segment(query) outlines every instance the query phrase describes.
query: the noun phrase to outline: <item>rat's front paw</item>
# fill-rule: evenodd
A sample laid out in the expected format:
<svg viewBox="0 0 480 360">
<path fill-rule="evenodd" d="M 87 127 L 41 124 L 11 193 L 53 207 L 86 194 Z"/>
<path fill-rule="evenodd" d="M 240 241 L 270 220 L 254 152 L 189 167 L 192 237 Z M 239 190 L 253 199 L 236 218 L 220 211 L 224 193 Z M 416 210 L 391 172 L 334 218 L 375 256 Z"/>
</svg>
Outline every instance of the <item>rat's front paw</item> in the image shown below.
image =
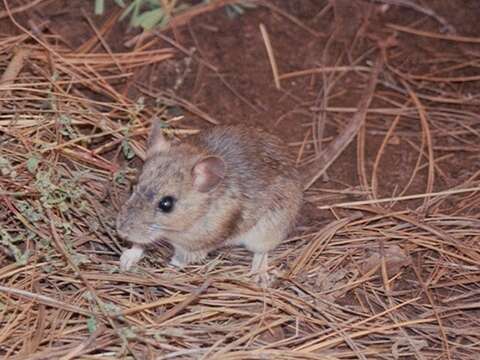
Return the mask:
<svg viewBox="0 0 480 360">
<path fill-rule="evenodd" d="M 130 270 L 133 266 L 137 264 L 142 257 L 143 253 L 143 248 L 137 246 L 133 246 L 132 248 L 125 250 L 122 254 L 120 258 L 120 267 L 121 271 L 126 271 Z"/>
</svg>

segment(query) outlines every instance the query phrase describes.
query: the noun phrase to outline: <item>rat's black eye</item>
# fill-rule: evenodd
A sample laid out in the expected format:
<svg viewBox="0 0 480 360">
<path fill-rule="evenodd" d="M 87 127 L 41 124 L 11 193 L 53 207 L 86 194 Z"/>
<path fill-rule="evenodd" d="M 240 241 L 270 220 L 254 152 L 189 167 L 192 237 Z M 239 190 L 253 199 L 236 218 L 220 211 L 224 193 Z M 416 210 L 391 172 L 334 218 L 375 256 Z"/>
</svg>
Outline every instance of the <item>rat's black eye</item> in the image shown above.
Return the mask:
<svg viewBox="0 0 480 360">
<path fill-rule="evenodd" d="M 159 201 L 158 206 L 158 208 L 163 212 L 168 213 L 172 211 L 175 202 L 175 198 L 171 196 L 165 196 Z"/>
</svg>

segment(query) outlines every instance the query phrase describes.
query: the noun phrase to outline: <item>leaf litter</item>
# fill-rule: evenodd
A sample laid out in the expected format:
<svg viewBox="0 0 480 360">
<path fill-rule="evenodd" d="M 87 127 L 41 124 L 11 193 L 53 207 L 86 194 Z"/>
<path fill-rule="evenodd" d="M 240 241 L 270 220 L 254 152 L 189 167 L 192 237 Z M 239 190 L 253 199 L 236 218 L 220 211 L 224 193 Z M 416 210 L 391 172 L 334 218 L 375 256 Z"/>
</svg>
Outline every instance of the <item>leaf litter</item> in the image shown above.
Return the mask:
<svg viewBox="0 0 480 360">
<path fill-rule="evenodd" d="M 0 357 L 7 359 L 104 359 L 123 358 L 194 359 L 377 359 L 428 358 L 471 359 L 480 352 L 478 301 L 480 278 L 480 168 L 462 168 L 455 177 L 444 164 L 461 154 L 470 159 L 479 152 L 480 121 L 477 114 L 478 100 L 472 93 L 472 78 L 462 74 L 461 69 L 476 70 L 472 37 L 437 33 L 434 25 L 423 31 L 420 23 L 401 25 L 391 22 L 384 28 L 397 30 L 395 43 L 369 42 L 383 60 L 376 89 L 369 91 L 368 105 L 348 123 L 358 104 L 339 106 L 332 91 L 353 70 L 365 89 L 375 66 L 365 61 L 360 64 L 323 64 L 330 74 L 323 98 L 308 110 L 328 112 L 327 122 L 340 136 L 328 137 L 326 167 L 312 175 L 317 179 L 328 169 L 331 178 L 333 159 L 340 163 L 347 144 L 357 146 L 356 165 L 361 175 L 359 191 L 343 185 L 326 189 L 321 182 L 311 182 L 306 198 L 329 217 L 327 221 L 300 222 L 299 227 L 272 255 L 272 263 L 277 269 L 277 281 L 270 289 L 259 289 L 247 275 L 250 258 L 245 250 L 237 249 L 212 255 L 209 262 L 178 271 L 166 265 L 172 249 L 161 244 L 134 272 L 120 273 L 117 265 L 123 244 L 115 237 L 115 214 L 134 181 L 137 167 L 142 163 L 149 120 L 158 115 L 182 137 L 199 129 L 167 114 L 167 108 L 144 92 L 147 102 L 129 99 L 119 79 L 131 79 L 140 68 L 158 65 L 177 56 L 177 49 L 159 46 L 158 38 L 125 52 L 76 52 L 46 33 L 31 40 L 26 35 L 0 35 L 2 111 L 0 117 Z M 464 45 L 467 52 L 439 53 L 434 62 L 424 55 L 414 69 L 422 72 L 407 71 L 409 48 L 404 40 L 428 38 L 427 52 L 442 49 L 435 40 Z M 332 34 L 319 34 L 269 1 L 259 11 L 273 12 L 287 24 L 325 42 Z M 383 173 L 387 161 L 394 161 L 405 144 L 417 152 L 413 167 L 392 175 Z M 320 157 L 307 145 L 313 143 L 312 133 L 303 129 L 305 145 L 296 147 L 300 164 L 306 166 Z M 279 65 L 278 82 L 321 74 L 322 67 L 287 72 Z M 209 122 L 219 122 L 195 104 L 170 95 L 169 100 Z M 364 144 L 377 136 L 383 138 L 376 154 L 369 154 Z M 411 194 L 411 184 L 423 185 L 424 193 Z M 330 2 L 324 2 L 317 19 L 329 12 Z M 358 54 L 358 41 L 353 39 L 349 55 Z M 398 176 L 398 184 L 389 188 L 388 176 Z M 383 1 L 391 13 L 399 2 Z M 273 48 L 277 36 L 266 26 Z M 334 23 L 345 21 L 339 11 Z M 444 20 L 429 9 L 430 17 Z M 283 54 L 274 48 L 277 61 Z"/>
</svg>

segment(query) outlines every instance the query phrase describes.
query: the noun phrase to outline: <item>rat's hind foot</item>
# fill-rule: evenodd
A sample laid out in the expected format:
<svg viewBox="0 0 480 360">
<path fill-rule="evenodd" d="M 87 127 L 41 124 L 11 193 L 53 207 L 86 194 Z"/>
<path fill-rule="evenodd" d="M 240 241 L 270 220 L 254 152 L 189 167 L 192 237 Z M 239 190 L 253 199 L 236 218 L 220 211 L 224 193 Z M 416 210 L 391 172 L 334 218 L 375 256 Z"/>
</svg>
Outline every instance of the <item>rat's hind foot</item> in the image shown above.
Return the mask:
<svg viewBox="0 0 480 360">
<path fill-rule="evenodd" d="M 268 253 L 254 253 L 252 263 L 251 272 L 250 272 L 253 277 L 254 281 L 261 287 L 266 288 L 273 282 L 273 278 L 271 276 L 268 271 Z"/>
<path fill-rule="evenodd" d="M 191 263 L 196 263 L 200 262 L 205 259 L 208 254 L 208 251 L 188 251 L 178 247 L 175 247 L 174 254 L 170 262 L 170 266 L 171 265 L 178 268 L 182 268 Z"/>
<path fill-rule="evenodd" d="M 121 271 L 127 271 L 129 270 L 139 262 L 143 255 L 144 249 L 141 247 L 137 245 L 133 245 L 131 249 L 124 250 L 120 258 L 120 267 Z"/>
</svg>

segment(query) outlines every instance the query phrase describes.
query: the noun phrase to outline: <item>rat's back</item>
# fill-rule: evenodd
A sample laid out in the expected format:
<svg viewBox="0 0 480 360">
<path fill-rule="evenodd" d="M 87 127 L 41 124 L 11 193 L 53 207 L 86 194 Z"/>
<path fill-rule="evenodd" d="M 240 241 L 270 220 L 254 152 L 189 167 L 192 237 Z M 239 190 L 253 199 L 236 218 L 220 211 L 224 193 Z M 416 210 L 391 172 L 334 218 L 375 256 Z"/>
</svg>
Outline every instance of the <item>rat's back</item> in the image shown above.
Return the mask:
<svg viewBox="0 0 480 360">
<path fill-rule="evenodd" d="M 207 153 L 221 157 L 227 165 L 227 172 L 226 181 L 241 188 L 245 191 L 263 191 L 279 179 L 288 180 L 299 184 L 298 172 L 286 146 L 279 138 L 264 130 L 258 128 L 239 125 L 236 126 L 217 126 L 209 130 L 200 133 L 195 142 L 197 146 L 204 148 Z"/>
</svg>

